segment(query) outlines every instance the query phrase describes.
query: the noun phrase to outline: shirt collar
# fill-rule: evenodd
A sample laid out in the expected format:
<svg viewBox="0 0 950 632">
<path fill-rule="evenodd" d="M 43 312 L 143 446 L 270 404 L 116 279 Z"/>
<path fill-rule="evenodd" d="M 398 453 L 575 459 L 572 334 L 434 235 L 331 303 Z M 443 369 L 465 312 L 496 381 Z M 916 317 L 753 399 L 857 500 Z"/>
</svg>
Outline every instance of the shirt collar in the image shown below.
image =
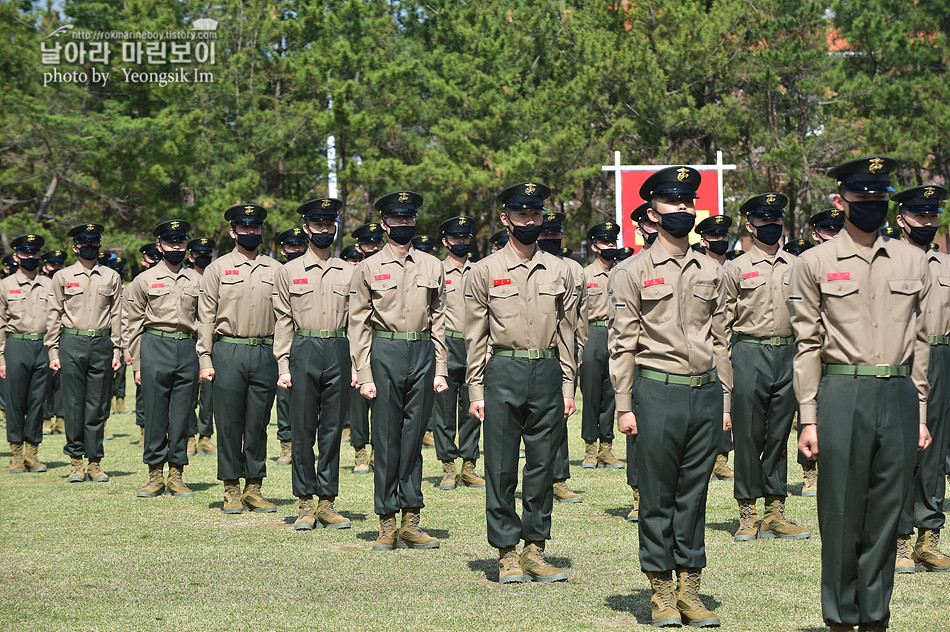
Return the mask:
<svg viewBox="0 0 950 632">
<path fill-rule="evenodd" d="M 505 263 L 508 271 L 520 266 L 524 266 L 530 269 L 537 267 L 545 268 L 543 253 L 537 246 L 532 256 L 528 260 L 523 260 L 515 252 L 509 241 L 501 251 Z"/>
<path fill-rule="evenodd" d="M 401 263 L 388 242 L 373 257 L 379 257 L 380 264 L 383 265 L 389 263 Z M 415 262 L 415 257 L 418 256 L 417 251 L 413 248 L 409 248 L 406 257 L 407 261 Z"/>
<path fill-rule="evenodd" d="M 877 254 L 882 253 L 890 257 L 889 249 L 893 248 L 894 244 L 889 243 L 891 240 L 886 240 L 879 234 L 877 234 L 875 240 L 872 244 L 869 253 L 865 252 L 864 248 L 855 243 L 846 228 L 840 231 L 833 241 L 838 259 L 845 259 L 856 256 L 870 262 Z"/>
<path fill-rule="evenodd" d="M 679 260 L 666 250 L 658 239 L 646 253 L 650 256 L 652 262 L 657 266 L 668 261 L 675 261 Z M 687 248 L 685 255 L 682 259 L 682 269 L 691 263 L 700 264 L 696 252 L 691 248 Z M 704 253 L 702 256 L 708 258 Z"/>
<path fill-rule="evenodd" d="M 301 258 L 305 270 L 309 270 L 314 267 L 327 268 L 337 268 L 341 269 L 340 260 L 332 255 L 326 260 L 322 261 L 316 258 L 316 257 L 309 248 Z"/>
<path fill-rule="evenodd" d="M 750 259 L 753 265 L 763 262 L 769 262 L 773 259 L 781 261 L 787 264 L 789 263 L 789 256 L 787 252 L 780 248 L 773 257 L 772 257 L 762 250 L 753 242 L 751 250 L 749 252 Z"/>
</svg>

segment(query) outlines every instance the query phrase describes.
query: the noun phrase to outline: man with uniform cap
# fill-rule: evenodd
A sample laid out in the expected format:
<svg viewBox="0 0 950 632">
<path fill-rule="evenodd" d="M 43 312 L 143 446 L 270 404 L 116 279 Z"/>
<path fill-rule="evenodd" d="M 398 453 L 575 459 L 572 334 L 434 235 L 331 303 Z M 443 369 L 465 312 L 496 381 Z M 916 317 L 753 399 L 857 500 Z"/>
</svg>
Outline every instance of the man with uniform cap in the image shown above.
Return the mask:
<svg viewBox="0 0 950 632">
<path fill-rule="evenodd" d="M 806 250 L 816 245 L 806 239 L 802 239 L 798 239 L 789 241 L 784 245 L 783 250 L 793 255 L 797 256 Z"/>
<path fill-rule="evenodd" d="M 44 406 L 43 435 L 66 433 L 62 409 L 62 392 L 60 386 L 60 375 L 56 373 L 49 373 L 47 383 L 47 391 Z M 60 270 L 64 268 L 67 255 L 65 251 L 57 249 L 44 253 L 42 257 L 42 274 L 50 279 Z"/>
<path fill-rule="evenodd" d="M 275 512 L 277 507 L 262 496 L 262 483 L 266 473 L 266 430 L 277 387 L 278 369 L 272 352 L 274 323 L 273 295 L 275 273 L 281 264 L 258 252 L 262 241 L 262 226 L 268 212 L 257 204 L 238 204 L 225 211 L 225 218 L 231 225 L 229 232 L 236 245 L 234 250 L 210 263 L 202 276 L 199 294 L 199 318 L 197 351 L 200 365 L 199 379 L 212 381 L 218 437 L 218 479 L 223 481 L 225 493 L 223 511 L 227 514 L 241 514 L 245 505 L 254 512 Z M 239 478 L 245 478 L 245 489 L 241 493 Z"/>
<path fill-rule="evenodd" d="M 480 454 L 479 449 L 480 421 L 469 412 L 470 402 L 465 381 L 467 361 L 465 347 L 465 315 L 464 284 L 472 268 L 468 258 L 476 224 L 472 218 L 461 216 L 443 221 L 439 226 L 442 242 L 449 254 L 442 263 L 445 280 L 445 337 L 448 354 L 447 377 L 448 390 L 436 394 L 433 412 L 433 423 L 436 453 L 443 466 L 443 476 L 438 489 L 446 490 L 455 489 L 457 479 L 455 461 L 460 458 L 464 461 L 459 479 L 463 485 L 478 488 L 485 487 L 485 480 L 476 473 L 475 467 Z"/>
<path fill-rule="evenodd" d="M 161 261 L 162 252 L 158 247 L 157 242 L 150 242 L 142 245 L 139 250 L 142 256 L 139 263 L 143 271 L 150 269 L 156 265 Z M 140 429 L 140 439 L 137 445 L 144 448 L 145 443 L 144 412 L 143 392 L 140 384 L 135 384 L 135 423 Z M 123 326 L 123 333 L 127 331 L 127 320 L 123 314 L 122 320 Z M 126 364 L 131 363 L 131 356 L 126 352 Z"/>
<path fill-rule="evenodd" d="M 440 260 L 411 248 L 418 208 L 424 199 L 418 193 L 399 191 L 381 197 L 373 206 L 382 216 L 381 224 L 389 238 L 388 245 L 356 266 L 352 279 L 348 330 L 352 363 L 362 396 L 373 401 L 374 490 L 374 509 L 380 520 L 379 534 L 373 545 L 373 550 L 390 550 L 394 548 L 437 548 L 440 543 L 420 528 L 421 510 L 424 506 L 421 488 L 422 471 L 421 448 L 426 423 L 430 416 L 435 392 L 446 391 L 447 356 L 444 332 L 444 276 Z M 394 513 L 402 509 L 402 523 L 397 532 Z"/>
<path fill-rule="evenodd" d="M 705 607 L 699 597 L 702 570 L 706 565 L 704 537 L 706 498 L 721 431 L 730 429 L 730 397 L 732 378 L 725 327 L 725 292 L 722 267 L 689 249 L 688 235 L 695 222 L 695 198 L 701 175 L 690 167 L 663 168 L 646 179 L 639 196 L 650 203 L 646 213 L 658 226 L 658 238 L 648 252 L 617 268 L 610 283 L 614 306 L 610 371 L 616 394 L 619 431 L 637 434 L 637 458 L 640 496 L 639 533 L 641 569 L 648 575 L 653 593 L 651 603 L 653 626 L 677 625 L 683 620 L 695 627 L 719 626 L 719 618 Z M 679 578 L 678 592 L 674 590 L 673 570 Z"/>
<path fill-rule="evenodd" d="M 150 242 L 143 245 L 138 249 L 142 256 L 140 263 L 143 269 L 147 269 L 153 267 L 161 260 L 162 252 L 159 248 L 157 242 Z"/>
<path fill-rule="evenodd" d="M 369 414 L 370 404 L 367 399 L 359 395 L 358 389 L 356 393 L 350 393 L 348 400 L 348 408 L 344 424 L 343 440 L 348 440 L 355 453 L 353 474 L 369 474 L 373 455 L 367 455 L 366 445 L 370 443 L 369 428 Z M 342 249 L 341 258 L 348 264 L 351 269 L 364 259 L 364 255 L 358 248 L 357 244 L 350 244 Z M 355 388 L 352 383 L 350 388 Z"/>
<path fill-rule="evenodd" d="M 902 232 L 901 228 L 896 226 L 892 227 L 883 227 L 879 230 L 882 236 L 887 237 L 894 239 L 900 240 L 902 237 Z"/>
<path fill-rule="evenodd" d="M 16 272 L 18 265 L 14 256 L 12 252 L 4 257 L 2 261 L 3 267 L 2 278 L 6 278 L 13 275 Z"/>
<path fill-rule="evenodd" d="M 845 217 L 843 212 L 835 208 L 816 213 L 809 217 L 808 222 L 812 227 L 811 237 L 819 244 L 829 241 L 835 238 L 844 227 Z"/>
<path fill-rule="evenodd" d="M 509 241 L 509 233 L 507 229 L 503 228 L 493 233 L 489 239 L 492 246 L 492 252 L 496 252 L 505 246 Z"/>
<path fill-rule="evenodd" d="M 834 167 L 827 174 L 838 182 L 833 205 L 846 216 L 846 227 L 834 240 L 803 253 L 793 270 L 788 302 L 798 350 L 794 362 L 795 391 L 799 402 L 799 423 L 804 425 L 798 445 L 807 457 L 817 456 L 823 476 L 818 491 L 818 516 L 822 539 L 822 608 L 824 621 L 836 632 L 851 631 L 856 624 L 866 632 L 884 630 L 888 626 L 900 510 L 911 485 L 915 451 L 930 444 L 927 417 L 929 347 L 926 320 L 919 315 L 929 299 L 930 281 L 926 257 L 910 245 L 878 234 L 888 210 L 889 176 L 898 163 L 893 159 L 877 156 L 853 160 Z"/>
<path fill-rule="evenodd" d="M 143 461 L 148 467 L 148 483 L 137 492 L 138 497 L 161 496 L 166 490 L 174 496 L 189 497 L 195 494 L 183 481 L 183 470 L 188 463 L 187 446 L 189 416 L 193 414 L 199 368 L 196 350 L 198 302 L 200 274 L 182 265 L 187 254 L 189 223 L 178 219 L 162 222 L 152 230 L 162 255 L 158 264 L 138 275 L 127 290 L 125 311 L 128 315 L 128 347 L 132 360 L 134 382 L 141 387 L 144 408 L 145 438 Z M 168 476 L 164 478 L 164 465 L 168 462 Z"/>
<path fill-rule="evenodd" d="M 196 414 L 193 405 L 188 424 L 188 455 L 201 454 L 217 454 L 217 448 L 210 440 L 214 430 L 213 405 L 213 389 L 211 383 L 206 381 L 199 381 L 196 404 L 199 408 Z M 189 241 L 187 245 L 189 252 L 187 260 L 195 272 L 200 276 L 211 262 L 216 244 L 213 239 L 206 237 L 199 237 Z"/>
<path fill-rule="evenodd" d="M 627 246 L 628 247 L 619 248 L 616 260 L 618 263 L 628 259 L 635 254 L 634 248 Z"/>
<path fill-rule="evenodd" d="M 304 254 L 291 260 L 276 272 L 274 306 L 276 317 L 273 352 L 278 365 L 278 386 L 288 395 L 291 432 L 292 486 L 299 503 L 299 513 L 294 525 L 294 530 L 312 530 L 317 526 L 338 529 L 349 528 L 352 523 L 337 512 L 334 503 L 338 494 L 340 441 L 351 381 L 349 349 L 345 335 L 349 289 L 353 269 L 331 254 L 330 249 L 336 237 L 342 202 L 334 197 L 306 201 L 296 210 L 304 219 L 302 230 L 309 243 Z M 319 446 L 315 470 L 314 445 Z M 314 507 L 314 495 L 320 500 Z"/>
<path fill-rule="evenodd" d="M 576 282 L 567 266 L 536 246 L 550 189 L 541 183 L 527 182 L 506 187 L 496 198 L 503 207 L 500 219 L 512 237 L 504 247 L 476 263 L 465 284 L 467 373 L 471 411 L 484 425 L 487 531 L 489 544 L 499 550 L 499 583 L 567 581 L 568 573 L 544 560 L 545 543 L 551 536 L 554 467 L 566 427 L 565 419 L 575 412 L 574 395 L 575 362 L 574 321 L 577 310 Z M 522 517 L 515 510 L 515 492 L 518 482 L 519 447 L 523 439 L 525 451 L 522 487 Z M 516 549 L 522 539 L 525 543 L 520 558 Z"/>
<path fill-rule="evenodd" d="M 911 492 L 907 494 L 898 528 L 896 572 L 902 573 L 917 570 L 950 572 L 950 557 L 939 550 L 940 532 L 945 525 L 944 504 L 945 487 L 944 472 L 950 435 L 950 310 L 950 256 L 929 249 L 937 230 L 942 202 L 948 198 L 947 188 L 935 185 L 912 187 L 891 196 L 898 205 L 897 225 L 906 236 L 908 243 L 925 254 L 930 272 L 930 291 L 926 303 L 922 304 L 920 318 L 926 323 L 929 345 L 929 364 L 928 377 L 930 392 L 927 408 L 927 426 L 932 439 L 931 447 L 918 454 Z M 915 526 L 918 532 L 916 543 L 912 546 L 911 538 Z"/>
<path fill-rule="evenodd" d="M 63 451 L 72 460 L 68 482 L 82 482 L 87 477 L 96 482 L 106 482 L 110 479 L 102 469 L 104 421 L 101 411 L 111 392 L 111 375 L 121 364 L 122 340 L 119 296 L 122 282 L 115 271 L 97 264 L 103 226 L 89 222 L 75 227 L 67 234 L 75 240 L 73 248 L 80 260 L 56 274 L 52 280 L 46 333 L 44 342 L 49 354 L 51 370 L 55 373 L 62 369 L 61 386 L 63 397 L 67 441 Z M 83 456 L 88 459 L 88 466 L 84 468 Z"/>
<path fill-rule="evenodd" d="M 276 462 L 277 465 L 292 465 L 292 433 L 289 409 L 290 389 L 278 388 L 276 396 L 277 436 L 281 450 Z M 280 254 L 284 256 L 288 263 L 302 256 L 308 251 L 307 236 L 301 227 L 295 227 L 284 231 L 278 235 L 277 240 Z"/>
<path fill-rule="evenodd" d="M 583 267 L 576 260 L 561 257 L 561 246 L 565 213 L 553 211 L 545 211 L 542 216 L 541 232 L 537 241 L 537 245 L 539 249 L 558 258 L 569 270 L 574 281 L 577 299 L 574 311 L 567 314 L 568 318 L 575 333 L 574 355 L 575 363 L 579 363 L 584 351 L 588 336 L 586 285 Z M 569 488 L 567 481 L 570 477 L 570 467 L 567 434 L 567 419 L 565 419 L 565 429 L 553 469 L 553 480 L 554 500 L 563 503 L 583 503 L 583 497 Z M 610 451 L 609 456 L 612 464 L 622 466 Z M 576 373 L 575 375 L 575 393 L 576 391 Z"/>
<path fill-rule="evenodd" d="M 43 472 L 48 469 L 38 458 L 38 448 L 42 440 L 43 403 L 46 395 L 49 370 L 49 356 L 43 344 L 47 323 L 48 301 L 52 284 L 50 279 L 38 273 L 41 249 L 45 241 L 43 237 L 35 234 L 26 234 L 15 238 L 11 243 L 18 266 L 18 271 L 0 282 L 0 377 L 4 378 L 6 426 L 7 439 L 11 448 L 10 472 Z"/>
<path fill-rule="evenodd" d="M 432 254 L 435 247 L 435 240 L 429 235 L 415 235 L 411 241 L 412 245 L 415 249 L 428 254 Z"/>
<path fill-rule="evenodd" d="M 597 224 L 587 231 L 588 243 L 596 259 L 582 271 L 587 299 L 586 312 L 581 316 L 588 324 L 588 338 L 583 351 L 582 362 L 579 368 L 579 382 L 583 400 L 581 436 L 585 443 L 585 456 L 581 463 L 582 468 L 606 467 L 620 469 L 625 465 L 612 454 L 612 445 L 614 437 L 615 399 L 608 369 L 609 352 L 608 347 L 608 331 L 611 312 L 608 291 L 609 278 L 617 256 L 617 240 L 620 230 L 619 224 L 610 221 Z"/>
<path fill-rule="evenodd" d="M 356 244 L 351 244 L 346 246 L 342 249 L 340 258 L 344 261 L 355 265 L 356 263 L 360 262 L 364 258 L 362 253 L 357 248 Z"/>
<path fill-rule="evenodd" d="M 383 245 L 383 239 L 385 234 L 380 226 L 378 222 L 370 222 L 359 227 L 351 233 L 351 237 L 357 239 L 356 248 L 364 257 L 369 257 L 380 251 Z"/>
<path fill-rule="evenodd" d="M 792 379 L 795 350 L 787 306 L 788 280 L 798 260 L 779 248 L 784 230 L 783 221 L 789 198 L 780 192 L 769 192 L 749 198 L 740 208 L 740 213 L 746 216 L 746 229 L 752 237 L 752 249 L 725 265 L 725 282 L 727 294 L 727 334 L 732 337 L 731 357 L 733 370 L 732 412 L 735 459 L 734 497 L 739 507 L 739 526 L 734 536 L 735 541 L 776 538 L 801 539 L 810 537 L 809 531 L 790 522 L 784 514 L 787 491 L 787 445 L 793 419 L 797 409 Z M 756 502 L 760 497 L 765 499 L 765 514 L 760 524 L 757 519 Z"/>
<path fill-rule="evenodd" d="M 107 423 L 111 413 L 124 414 L 130 412 L 125 408 L 126 382 L 126 366 L 125 362 L 113 375 L 113 385 L 110 400 L 110 405 L 103 410 Z M 116 253 L 100 253 L 100 264 L 104 264 L 116 271 L 123 283 L 120 295 L 120 306 L 124 311 L 125 305 L 125 291 L 128 285 L 125 281 L 127 271 L 124 258 Z M 114 439 L 113 435 L 109 432 L 107 426 L 105 439 Z M 125 331 L 126 318 L 123 310 L 122 320 L 123 324 L 123 331 Z M 127 339 L 123 335 L 123 343 L 128 344 Z M 104 255 L 106 257 L 105 261 L 102 260 Z"/>
<path fill-rule="evenodd" d="M 703 247 L 701 251 L 720 265 L 725 265 L 729 248 L 729 231 L 733 224 L 733 219 L 723 214 L 718 214 L 709 217 L 698 223 L 693 232 L 701 236 L 699 244 Z M 728 466 L 728 454 L 733 448 L 732 432 L 726 430 L 720 437 L 719 451 L 712 475 L 713 480 L 732 480 L 735 474 Z"/>
</svg>

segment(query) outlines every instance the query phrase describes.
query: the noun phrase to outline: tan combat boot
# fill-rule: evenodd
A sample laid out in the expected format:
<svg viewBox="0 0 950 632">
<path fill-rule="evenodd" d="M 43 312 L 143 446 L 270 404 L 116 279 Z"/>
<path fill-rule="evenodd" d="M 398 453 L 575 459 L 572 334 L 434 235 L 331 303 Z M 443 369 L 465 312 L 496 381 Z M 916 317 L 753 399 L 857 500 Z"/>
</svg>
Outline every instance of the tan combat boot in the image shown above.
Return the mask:
<svg viewBox="0 0 950 632">
<path fill-rule="evenodd" d="M 597 455 L 598 453 L 596 441 L 585 441 L 585 455 L 583 461 L 582 459 L 581 467 L 585 469 L 592 469 L 597 467 Z"/>
<path fill-rule="evenodd" d="M 478 488 L 484 488 L 486 484 L 485 480 L 476 473 L 476 462 L 473 460 L 463 460 L 463 465 L 460 477 L 460 481 L 464 486 Z"/>
<path fill-rule="evenodd" d="M 316 516 L 317 524 L 323 528 L 346 529 L 351 527 L 351 522 L 337 512 L 334 506 L 335 498 L 327 496 L 320 498 L 319 504 L 316 510 Z"/>
<path fill-rule="evenodd" d="M 201 435 L 198 440 L 196 448 L 198 453 L 207 454 L 216 454 L 217 450 L 216 446 L 212 443 L 209 436 L 205 436 Z"/>
<path fill-rule="evenodd" d="M 639 506 L 639 491 L 637 486 L 630 485 L 633 492 L 634 501 L 632 508 L 628 515 L 627 514 L 626 520 L 630 522 L 638 522 Z"/>
<path fill-rule="evenodd" d="M 544 541 L 540 542 L 526 542 L 520 558 L 520 564 L 524 572 L 525 581 L 550 582 L 568 581 L 568 573 L 563 569 L 554 566 L 544 559 Z"/>
<path fill-rule="evenodd" d="M 354 474 L 370 474 L 370 467 L 365 446 L 363 446 L 355 449 L 355 464 L 353 470 Z"/>
<path fill-rule="evenodd" d="M 727 454 L 720 453 L 717 456 L 711 478 L 714 480 L 727 480 L 734 479 L 734 471 L 728 467 L 728 458 Z"/>
<path fill-rule="evenodd" d="M 395 514 L 384 514 L 379 516 L 380 524 L 378 536 L 372 546 L 372 550 L 393 550 L 395 545 L 397 535 L 397 531 L 395 519 Z"/>
<path fill-rule="evenodd" d="M 42 435 L 52 435 L 52 418 L 43 418 Z"/>
<path fill-rule="evenodd" d="M 766 504 L 763 519 L 758 532 L 758 538 L 765 539 L 779 538 L 784 539 L 805 539 L 810 537 L 810 531 L 796 525 L 787 519 L 784 513 L 785 503 L 785 497 L 768 495 L 765 499 Z"/>
<path fill-rule="evenodd" d="M 647 571 L 646 574 L 650 582 L 652 593 L 650 602 L 651 608 L 652 626 L 657 627 L 681 627 L 682 622 L 680 613 L 676 606 L 676 597 L 672 575 L 672 571 L 656 572 Z"/>
<path fill-rule="evenodd" d="M 719 627 L 720 619 L 711 611 L 706 608 L 699 597 L 702 569 L 690 568 L 692 569 L 678 569 L 677 573 L 679 580 L 679 589 L 676 596 L 676 606 L 687 623 L 693 627 Z"/>
<path fill-rule="evenodd" d="M 276 462 L 277 465 L 291 465 L 292 461 L 292 441 L 280 441 L 281 452 Z"/>
<path fill-rule="evenodd" d="M 163 474 L 164 463 L 148 466 L 148 477 L 146 485 L 137 492 L 136 497 L 154 497 L 162 495 L 165 489 L 165 484 Z"/>
<path fill-rule="evenodd" d="M 443 476 L 438 486 L 440 490 L 452 490 L 456 489 L 457 474 L 456 472 L 454 460 L 450 461 L 443 461 Z"/>
<path fill-rule="evenodd" d="M 818 482 L 817 467 L 817 462 L 812 462 L 807 465 L 802 465 L 803 473 L 803 482 L 802 497 L 813 497 L 817 496 L 817 486 Z"/>
<path fill-rule="evenodd" d="M 312 496 L 308 496 L 299 497 L 299 511 L 298 516 L 293 526 L 294 530 L 314 530 L 316 523 L 315 509 Z"/>
<path fill-rule="evenodd" d="M 916 564 L 916 571 L 941 572 L 950 572 L 950 557 L 939 549 L 940 530 L 918 529 L 918 537 L 912 555 L 912 559 Z"/>
<path fill-rule="evenodd" d="M 55 435 L 60 434 L 65 434 L 65 422 L 63 416 L 56 416 L 51 429 L 51 434 Z"/>
<path fill-rule="evenodd" d="M 498 564 L 499 570 L 499 584 L 516 583 L 523 583 L 525 580 L 524 574 L 520 564 L 520 559 L 515 547 L 505 547 L 503 548 L 498 548 L 499 556 L 499 560 Z"/>
<path fill-rule="evenodd" d="M 738 499 L 739 515 L 740 520 L 739 527 L 734 536 L 734 541 L 752 541 L 756 539 L 758 526 L 756 509 L 755 504 L 757 499 Z"/>
<path fill-rule="evenodd" d="M 82 457 L 70 457 L 71 470 L 67 480 L 68 483 L 83 482 L 85 479 L 84 463 Z"/>
<path fill-rule="evenodd" d="M 187 456 L 193 456 L 197 454 L 197 444 L 196 440 L 194 436 L 188 436 L 187 441 L 186 448 L 186 452 Z"/>
<path fill-rule="evenodd" d="M 104 425 L 103 429 L 104 437 L 103 435 L 103 440 L 114 440 L 115 438 L 114 434 L 108 430 L 106 426 Z"/>
<path fill-rule="evenodd" d="M 24 461 L 23 448 L 23 443 L 10 443 L 11 456 L 8 473 L 22 473 L 26 472 L 26 469 Z"/>
<path fill-rule="evenodd" d="M 911 535 L 899 535 L 897 541 L 897 546 L 895 564 L 895 573 L 900 574 L 911 574 L 916 572 L 915 564 L 912 558 L 912 547 L 910 541 Z"/>
<path fill-rule="evenodd" d="M 113 412 L 117 414 L 127 414 L 129 411 L 125 408 L 124 398 L 116 398 Z"/>
<path fill-rule="evenodd" d="M 86 470 L 86 474 L 91 481 L 96 482 L 108 482 L 109 478 L 108 476 L 101 467 L 101 459 L 89 459 Z"/>
<path fill-rule="evenodd" d="M 173 496 L 180 497 L 194 497 L 194 492 L 183 482 L 183 472 L 184 466 L 170 463 L 168 476 L 166 482 L 166 488 Z"/>
<path fill-rule="evenodd" d="M 583 502 L 583 497 L 571 490 L 565 481 L 555 481 L 553 484 L 554 496 L 554 500 L 561 503 L 579 503 Z"/>
<path fill-rule="evenodd" d="M 858 632 L 886 632 L 888 627 L 877 624 L 869 623 L 867 624 L 860 624 L 858 627 Z"/>
<path fill-rule="evenodd" d="M 351 435 L 349 426 L 344 426 L 341 433 L 341 443 L 349 443 Z"/>
<path fill-rule="evenodd" d="M 408 508 L 403 510 L 402 517 L 402 523 L 398 531 L 398 538 L 395 545 L 399 548 L 428 549 L 440 547 L 440 540 L 430 536 L 420 527 L 421 515 L 421 509 L 417 508 Z"/>
<path fill-rule="evenodd" d="M 432 431 L 426 431 L 424 435 L 422 443 L 423 447 L 435 447 L 434 435 Z"/>
<path fill-rule="evenodd" d="M 373 450 L 372 446 L 370 446 L 369 458 L 368 462 L 369 468 L 373 469 L 374 468 L 375 458 L 375 454 Z"/>
<path fill-rule="evenodd" d="M 624 463 L 617 459 L 612 452 L 612 442 L 601 440 L 601 444 L 600 449 L 597 455 L 597 467 L 602 467 L 614 469 L 620 469 L 624 468 Z"/>
<path fill-rule="evenodd" d="M 276 506 L 272 503 L 266 500 L 262 495 L 262 478 L 248 478 L 245 482 L 245 487 L 241 497 L 243 504 L 255 512 L 267 513 L 276 512 Z"/>
<path fill-rule="evenodd" d="M 854 632 L 854 626 L 845 624 L 830 624 L 829 627 L 830 632 Z"/>
<path fill-rule="evenodd" d="M 223 513 L 228 514 L 239 514 L 243 513 L 243 503 L 238 479 L 223 480 L 224 488 L 224 501 L 222 509 Z"/>
<path fill-rule="evenodd" d="M 135 446 L 144 448 L 145 442 L 145 431 L 144 427 L 140 427 L 140 440 Z"/>
<path fill-rule="evenodd" d="M 31 472 L 46 472 L 48 468 L 46 465 L 38 460 L 38 450 L 39 444 L 27 442 L 26 445 L 26 452 L 24 456 L 24 466 Z"/>
</svg>

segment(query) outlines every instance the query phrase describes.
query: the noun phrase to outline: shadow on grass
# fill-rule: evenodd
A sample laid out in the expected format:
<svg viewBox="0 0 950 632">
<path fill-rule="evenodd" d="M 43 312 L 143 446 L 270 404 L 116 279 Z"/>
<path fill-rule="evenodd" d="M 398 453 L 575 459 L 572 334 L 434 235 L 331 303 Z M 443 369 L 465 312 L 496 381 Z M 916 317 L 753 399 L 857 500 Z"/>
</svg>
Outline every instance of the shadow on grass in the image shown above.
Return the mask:
<svg viewBox="0 0 950 632">
<path fill-rule="evenodd" d="M 467 564 L 471 572 L 482 573 L 488 581 L 497 582 L 499 577 L 498 572 L 498 561 L 494 559 L 479 559 L 475 560 L 468 560 Z"/>
<path fill-rule="evenodd" d="M 606 606 L 615 611 L 630 614 L 637 619 L 638 624 L 650 624 L 652 619 L 651 615 L 650 600 L 653 591 L 647 589 L 635 589 L 629 594 L 608 596 L 605 601 Z M 700 599 L 707 608 L 714 611 L 723 605 L 715 598 L 708 595 L 700 594 Z M 807 632 L 803 630 L 799 632 Z"/>
<path fill-rule="evenodd" d="M 194 491 L 205 491 L 211 488 L 215 487 L 219 487 L 222 485 L 219 483 L 197 482 L 187 482 L 188 487 L 189 487 Z"/>
<path fill-rule="evenodd" d="M 58 461 L 44 461 L 44 462 L 50 470 L 54 468 L 65 467 L 70 466 L 70 463 L 66 462 Z"/>
<path fill-rule="evenodd" d="M 801 496 L 803 488 L 803 483 L 796 484 L 791 484 L 787 486 L 788 494 L 790 496 Z"/>
<path fill-rule="evenodd" d="M 739 521 L 737 520 L 730 520 L 722 522 L 706 522 L 706 528 L 711 530 L 722 531 L 733 535 L 738 529 L 739 525 Z"/>
<path fill-rule="evenodd" d="M 367 542 L 371 542 L 375 541 L 378 535 L 378 531 L 365 531 L 356 534 L 356 538 Z"/>
<path fill-rule="evenodd" d="M 360 513 L 345 511 L 341 511 L 337 509 L 338 513 L 343 516 L 350 520 L 351 522 L 356 521 L 366 521 L 368 515 L 364 513 Z"/>
<path fill-rule="evenodd" d="M 625 507 L 610 508 L 605 510 L 604 513 L 610 516 L 617 517 L 625 519 L 629 513 L 632 507 L 632 501 L 629 506 Z"/>
<path fill-rule="evenodd" d="M 103 468 L 107 475 L 111 478 L 129 476 L 136 474 L 136 472 L 120 471 L 114 471 Z"/>
<path fill-rule="evenodd" d="M 545 556 L 546 561 L 555 566 L 564 569 L 573 568 L 571 558 L 564 557 L 550 556 Z"/>
<path fill-rule="evenodd" d="M 803 627 L 798 629 L 798 632 L 825 632 L 829 631 L 827 627 Z"/>
</svg>

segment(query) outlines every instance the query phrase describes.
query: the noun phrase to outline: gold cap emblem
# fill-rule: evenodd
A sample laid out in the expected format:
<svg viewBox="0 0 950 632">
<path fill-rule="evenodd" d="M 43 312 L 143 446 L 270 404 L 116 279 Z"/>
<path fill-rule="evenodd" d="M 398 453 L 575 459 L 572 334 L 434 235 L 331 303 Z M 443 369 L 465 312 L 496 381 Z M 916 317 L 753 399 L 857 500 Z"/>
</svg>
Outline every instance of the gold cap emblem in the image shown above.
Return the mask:
<svg viewBox="0 0 950 632">
<path fill-rule="evenodd" d="M 252 205 L 248 205 L 244 207 L 245 216 L 246 215 L 252 215 L 254 211 L 254 209 Z"/>
<path fill-rule="evenodd" d="M 424 236 L 421 236 L 420 241 L 423 243 L 428 243 L 429 239 L 430 238 L 426 235 L 422 235 Z"/>
<path fill-rule="evenodd" d="M 925 187 L 924 193 L 924 197 L 927 198 L 932 198 L 935 193 L 935 188 L 931 186 L 927 186 L 929 187 Z"/>
<path fill-rule="evenodd" d="M 614 227 L 614 226 L 611 222 L 607 222 L 605 225 L 605 229 L 608 231 L 613 231 Z"/>
<path fill-rule="evenodd" d="M 884 160 L 880 158 L 872 158 L 869 162 L 869 168 L 868 166 L 869 173 L 875 174 L 882 169 L 884 164 Z"/>
<path fill-rule="evenodd" d="M 463 217 L 458 220 L 458 224 L 461 226 L 465 225 L 467 222 L 468 221 L 467 218 Z"/>
<path fill-rule="evenodd" d="M 181 223 L 176 220 L 172 221 L 170 226 L 172 231 L 173 230 L 178 230 L 180 224 Z"/>
<path fill-rule="evenodd" d="M 724 222 L 724 216 L 722 215 L 716 215 L 714 221 L 715 223 L 720 224 Z"/>
<path fill-rule="evenodd" d="M 323 199 L 322 202 L 321 207 L 323 208 L 327 208 L 329 207 L 331 203 L 329 199 Z"/>
<path fill-rule="evenodd" d="M 202 245 L 206 245 L 208 243 L 208 239 L 206 238 L 201 238 L 200 240 L 200 244 Z"/>
<path fill-rule="evenodd" d="M 300 228 L 294 228 L 293 231 L 293 235 L 295 236 L 299 236 L 301 233 L 302 232 Z"/>
<path fill-rule="evenodd" d="M 93 224 L 87 224 L 86 227 L 86 231 L 89 232 L 94 232 L 95 230 L 95 225 Z"/>
<path fill-rule="evenodd" d="M 766 197 L 765 201 L 767 205 L 768 204 L 772 204 L 776 201 L 776 197 L 773 193 L 769 193 Z"/>
<path fill-rule="evenodd" d="M 689 171 L 686 167 L 682 167 L 677 170 L 677 180 L 681 182 L 687 179 Z"/>
<path fill-rule="evenodd" d="M 407 202 L 409 199 L 409 194 L 406 192 L 401 192 L 398 197 L 398 202 L 403 203 Z"/>
<path fill-rule="evenodd" d="M 557 215 L 553 212 L 550 213 L 548 213 L 546 217 L 547 221 L 551 222 L 555 221 Z"/>
<path fill-rule="evenodd" d="M 378 231 L 379 227 L 378 224 L 374 223 L 370 223 L 369 226 L 369 230 L 372 231 Z"/>
<path fill-rule="evenodd" d="M 529 182 L 525 185 L 525 189 L 524 191 L 526 195 L 531 195 L 536 191 L 537 187 L 537 185 Z"/>
<path fill-rule="evenodd" d="M 833 210 L 830 215 L 831 218 L 837 218 L 841 215 L 841 211 L 837 210 Z"/>
<path fill-rule="evenodd" d="M 30 234 L 29 236 L 28 234 L 27 241 L 30 242 L 34 242 L 36 239 L 34 235 Z"/>
</svg>

